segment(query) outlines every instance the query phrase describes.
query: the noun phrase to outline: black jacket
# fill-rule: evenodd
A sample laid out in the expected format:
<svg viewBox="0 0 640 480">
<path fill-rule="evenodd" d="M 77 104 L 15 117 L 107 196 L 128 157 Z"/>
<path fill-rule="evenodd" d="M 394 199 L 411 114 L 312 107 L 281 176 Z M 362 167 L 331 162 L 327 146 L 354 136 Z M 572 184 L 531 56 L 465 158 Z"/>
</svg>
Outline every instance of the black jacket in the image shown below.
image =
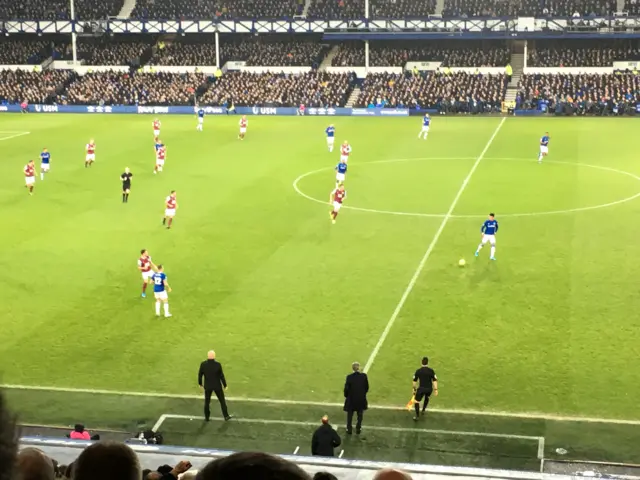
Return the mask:
<svg viewBox="0 0 640 480">
<path fill-rule="evenodd" d="M 334 448 L 338 447 L 341 443 L 341 438 L 331 425 L 327 424 L 323 424 L 317 428 L 313 435 L 311 450 L 313 456 L 317 456 L 334 457 Z"/>
<path fill-rule="evenodd" d="M 353 411 L 366 410 L 368 407 L 367 397 L 366 397 L 369 390 L 368 378 L 365 373 L 355 372 L 346 377 L 344 392 L 345 401 L 344 406 L 344 411 Z"/>
<path fill-rule="evenodd" d="M 221 364 L 214 359 L 208 359 L 201 363 L 198 375 L 198 384 L 204 387 L 205 390 L 215 391 L 219 391 L 227 387 L 226 381 Z"/>
</svg>

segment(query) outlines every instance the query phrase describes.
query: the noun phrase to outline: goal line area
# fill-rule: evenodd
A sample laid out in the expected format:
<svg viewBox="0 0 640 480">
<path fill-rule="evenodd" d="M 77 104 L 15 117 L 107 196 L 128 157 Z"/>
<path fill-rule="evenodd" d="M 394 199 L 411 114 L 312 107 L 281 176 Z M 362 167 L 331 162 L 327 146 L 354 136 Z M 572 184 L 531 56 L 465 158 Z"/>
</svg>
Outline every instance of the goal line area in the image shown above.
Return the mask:
<svg viewBox="0 0 640 480">
<path fill-rule="evenodd" d="M 538 470 L 542 467 L 546 439 L 542 436 L 426 428 L 422 421 L 410 427 L 374 424 L 368 424 L 365 417 L 362 433 L 348 435 L 343 424 L 333 424 L 343 443 L 336 451 L 336 455 L 351 459 L 409 463 L 424 463 Z M 165 413 L 161 415 L 153 426 L 153 430 L 162 432 L 167 444 L 184 444 L 188 441 L 194 447 L 224 450 L 266 450 L 272 453 L 294 455 L 311 455 L 311 436 L 321 422 L 284 419 L 237 417 L 227 421 L 220 417 L 212 417 L 210 422 L 205 422 L 203 416 Z"/>
</svg>

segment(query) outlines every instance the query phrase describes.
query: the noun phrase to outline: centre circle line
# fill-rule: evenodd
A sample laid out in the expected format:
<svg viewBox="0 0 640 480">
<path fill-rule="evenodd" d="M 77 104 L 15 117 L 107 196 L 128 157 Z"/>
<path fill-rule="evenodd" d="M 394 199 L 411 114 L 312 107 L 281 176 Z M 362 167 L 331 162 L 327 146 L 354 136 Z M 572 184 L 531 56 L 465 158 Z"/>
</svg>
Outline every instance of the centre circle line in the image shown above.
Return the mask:
<svg viewBox="0 0 640 480">
<path fill-rule="evenodd" d="M 500 217 L 522 217 L 567 214 L 606 208 L 632 201 L 640 197 L 640 191 L 633 195 L 619 200 L 597 205 L 560 210 L 550 211 L 501 214 Z M 374 209 L 344 205 L 342 208 L 358 211 L 399 216 L 407 216 L 433 218 L 444 218 L 447 214 L 434 214 L 414 212 L 405 212 Z M 581 163 L 552 160 L 546 160 L 542 163 L 549 163 L 592 168 L 628 176 L 640 182 L 640 176 L 629 172 L 609 167 Z M 359 164 L 363 165 L 417 161 L 426 161 L 431 160 L 438 161 L 445 160 L 449 161 L 456 160 L 474 160 L 474 157 L 418 157 L 414 158 L 380 160 Z M 312 197 L 303 192 L 298 185 L 301 180 L 309 176 L 332 169 L 334 167 L 324 167 L 301 174 L 293 182 L 293 189 L 302 197 L 320 204 L 329 205 L 329 202 Z M 535 162 L 527 158 L 485 158 L 484 161 L 512 161 Z M 449 218 L 484 218 L 487 214 L 451 214 Z"/>
</svg>

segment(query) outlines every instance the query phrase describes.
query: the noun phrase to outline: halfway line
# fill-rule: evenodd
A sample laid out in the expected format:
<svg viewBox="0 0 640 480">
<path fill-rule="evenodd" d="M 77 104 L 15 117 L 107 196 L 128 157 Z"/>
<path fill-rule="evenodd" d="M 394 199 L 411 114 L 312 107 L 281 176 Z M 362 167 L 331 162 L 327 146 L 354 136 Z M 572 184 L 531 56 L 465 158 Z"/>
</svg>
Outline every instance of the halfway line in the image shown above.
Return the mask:
<svg viewBox="0 0 640 480">
<path fill-rule="evenodd" d="M 379 352 L 404 305 L 409 295 L 413 289 L 424 267 L 456 207 L 471 178 L 501 129 L 507 117 L 503 117 L 482 151 L 477 158 L 454 198 L 449 208 L 418 266 L 388 322 L 369 358 L 364 368 L 365 373 L 369 371 L 373 364 Z"/>
<path fill-rule="evenodd" d="M 30 134 L 30 132 L 24 131 L 26 132 L 15 133 L 15 134 L 4 137 L 0 137 L 0 141 L 3 141 L 19 137 L 24 136 Z M 4 132 L 0 132 L 0 136 L 2 133 Z"/>
</svg>

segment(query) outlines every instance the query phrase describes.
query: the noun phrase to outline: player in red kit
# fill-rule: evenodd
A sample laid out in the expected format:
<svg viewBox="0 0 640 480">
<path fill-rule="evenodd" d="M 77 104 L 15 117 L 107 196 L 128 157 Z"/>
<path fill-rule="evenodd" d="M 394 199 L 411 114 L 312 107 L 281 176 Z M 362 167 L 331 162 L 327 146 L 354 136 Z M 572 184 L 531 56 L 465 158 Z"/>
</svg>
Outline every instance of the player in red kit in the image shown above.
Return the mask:
<svg viewBox="0 0 640 480">
<path fill-rule="evenodd" d="M 138 266 L 138 270 L 141 272 L 143 281 L 141 297 L 146 297 L 146 292 L 147 286 L 157 267 L 154 265 L 148 252 L 146 249 L 142 249 L 140 257 L 137 264 Z"/>
<path fill-rule="evenodd" d="M 170 195 L 166 198 L 165 203 L 165 215 L 161 224 L 166 225 L 166 229 L 170 229 L 172 224 L 173 219 L 176 213 L 177 207 L 178 207 L 176 197 L 176 191 L 171 191 Z"/>
<path fill-rule="evenodd" d="M 90 139 L 89 143 L 88 144 L 87 143 L 85 148 L 86 152 L 85 163 L 85 168 L 90 167 L 95 160 L 95 144 L 94 139 Z"/>
<path fill-rule="evenodd" d="M 25 164 L 24 171 L 26 188 L 27 188 L 30 195 L 34 194 L 33 193 L 35 182 L 35 174 L 36 176 L 35 168 L 35 164 L 33 160 L 30 160 L 26 166 Z"/>
<path fill-rule="evenodd" d="M 337 223 L 336 222 L 336 218 L 342 206 L 342 204 L 347 195 L 344 184 L 340 183 L 338 187 L 331 192 L 330 197 L 330 202 L 333 206 L 333 210 L 331 211 L 330 216 L 333 224 Z"/>
<path fill-rule="evenodd" d="M 351 147 L 347 141 L 345 140 L 341 146 L 341 154 L 340 161 L 346 163 L 348 162 L 350 154 L 352 150 Z"/>
<path fill-rule="evenodd" d="M 161 123 L 158 119 L 154 119 L 152 125 L 153 126 L 154 138 L 157 139 L 160 135 L 160 131 Z"/>
<path fill-rule="evenodd" d="M 240 128 L 239 133 L 238 139 L 243 140 L 245 136 L 247 128 L 248 122 L 248 121 L 245 115 L 243 115 L 240 120 L 239 125 Z"/>
<path fill-rule="evenodd" d="M 166 147 L 162 144 L 160 144 L 160 145 L 156 151 L 156 163 L 154 169 L 154 174 L 157 174 L 158 172 L 162 172 L 164 166 L 166 155 Z"/>
</svg>

